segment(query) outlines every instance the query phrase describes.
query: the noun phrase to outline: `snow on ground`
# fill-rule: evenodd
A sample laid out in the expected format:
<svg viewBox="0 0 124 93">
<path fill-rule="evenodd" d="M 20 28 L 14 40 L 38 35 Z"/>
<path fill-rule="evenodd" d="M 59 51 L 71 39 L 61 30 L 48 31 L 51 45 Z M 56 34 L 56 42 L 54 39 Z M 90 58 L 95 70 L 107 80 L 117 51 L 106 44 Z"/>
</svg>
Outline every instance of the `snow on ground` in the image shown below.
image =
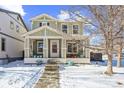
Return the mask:
<svg viewBox="0 0 124 93">
<path fill-rule="evenodd" d="M 108 76 L 102 73 L 106 70 L 106 66 L 102 65 L 97 65 L 93 64 L 91 65 L 85 65 L 69 66 L 61 65 L 60 68 L 60 87 L 63 88 L 83 88 L 81 87 L 86 88 L 106 88 L 119 87 L 123 87 L 124 89 L 124 67 L 119 68 L 115 67 L 114 68 L 114 72 L 116 73 L 111 76 Z M 104 63 L 99 63 L 102 64 L 106 64 Z M 122 83 L 123 84 L 118 84 L 118 83 Z"/>
<path fill-rule="evenodd" d="M 39 66 L 35 65 L 30 65 L 32 64 L 28 65 L 25 65 L 23 61 L 14 61 L 16 62 L 12 62 L 8 64 L 4 65 L 0 65 L 0 88 L 23 88 L 28 87 L 26 88 L 31 87 L 33 87 L 38 80 L 39 78 L 42 74 L 44 70 L 45 65 L 44 64 Z"/>
</svg>

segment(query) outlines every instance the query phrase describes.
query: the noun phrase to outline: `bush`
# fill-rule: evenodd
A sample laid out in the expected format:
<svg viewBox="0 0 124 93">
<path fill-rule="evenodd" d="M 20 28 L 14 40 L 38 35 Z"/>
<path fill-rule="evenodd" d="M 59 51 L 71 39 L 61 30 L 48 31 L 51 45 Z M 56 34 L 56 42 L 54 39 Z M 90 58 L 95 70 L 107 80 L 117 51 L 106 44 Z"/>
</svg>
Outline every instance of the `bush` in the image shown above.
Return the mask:
<svg viewBox="0 0 124 93">
<path fill-rule="evenodd" d="M 74 62 L 72 61 L 67 61 L 66 65 L 67 64 L 69 66 L 74 66 Z"/>
<path fill-rule="evenodd" d="M 37 61 L 36 59 L 36 64 L 39 65 L 40 65 L 44 62 L 43 61 L 38 59 Z"/>
</svg>

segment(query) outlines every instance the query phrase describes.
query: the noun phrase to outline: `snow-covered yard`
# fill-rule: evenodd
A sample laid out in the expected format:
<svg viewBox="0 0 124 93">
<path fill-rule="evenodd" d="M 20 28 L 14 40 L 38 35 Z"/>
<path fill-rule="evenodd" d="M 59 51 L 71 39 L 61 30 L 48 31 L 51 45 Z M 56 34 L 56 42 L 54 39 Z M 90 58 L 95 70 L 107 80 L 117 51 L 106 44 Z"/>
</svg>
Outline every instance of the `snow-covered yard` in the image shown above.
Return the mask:
<svg viewBox="0 0 124 93">
<path fill-rule="evenodd" d="M 33 65 L 25 65 L 23 61 L 14 61 L 16 62 L 12 62 L 6 65 L 0 65 L 0 88 L 22 88 L 29 87 L 33 87 L 34 85 L 42 74 L 44 70 L 45 65 L 39 65 L 41 66 Z"/>
<path fill-rule="evenodd" d="M 124 67 L 119 68 L 115 67 L 114 68 L 114 72 L 116 73 L 111 76 L 108 76 L 102 73 L 106 70 L 106 66 L 101 65 L 99 65 L 103 63 L 101 63 L 98 65 L 93 64 L 91 65 L 85 65 L 69 66 L 61 65 L 60 72 L 60 87 L 63 88 L 83 88 L 81 87 L 86 88 L 105 88 L 120 87 L 118 88 L 123 87 L 124 89 Z"/>
</svg>

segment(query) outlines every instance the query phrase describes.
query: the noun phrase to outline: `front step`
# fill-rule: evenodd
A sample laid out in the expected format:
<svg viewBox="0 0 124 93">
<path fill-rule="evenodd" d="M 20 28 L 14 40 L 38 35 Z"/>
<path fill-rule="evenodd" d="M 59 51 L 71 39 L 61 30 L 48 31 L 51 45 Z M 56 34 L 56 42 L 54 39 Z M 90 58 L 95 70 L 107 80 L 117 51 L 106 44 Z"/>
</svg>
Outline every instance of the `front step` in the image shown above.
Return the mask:
<svg viewBox="0 0 124 93">
<path fill-rule="evenodd" d="M 45 67 L 45 70 L 42 76 L 38 81 L 38 82 L 35 87 L 36 88 L 58 88 L 59 86 L 59 67 L 57 63 L 58 63 L 58 60 L 54 59 L 51 59 L 50 61 L 49 59 Z"/>
</svg>

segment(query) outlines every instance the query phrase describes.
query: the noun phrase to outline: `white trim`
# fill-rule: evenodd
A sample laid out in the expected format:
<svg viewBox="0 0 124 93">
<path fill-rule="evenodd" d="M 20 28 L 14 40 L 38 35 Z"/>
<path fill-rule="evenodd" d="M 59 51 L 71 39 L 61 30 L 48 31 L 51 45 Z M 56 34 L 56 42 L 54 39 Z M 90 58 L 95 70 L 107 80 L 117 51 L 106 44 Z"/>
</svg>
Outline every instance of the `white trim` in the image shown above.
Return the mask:
<svg viewBox="0 0 124 93">
<path fill-rule="evenodd" d="M 33 46 L 34 42 L 35 41 L 31 40 L 32 42 L 32 53 L 34 49 L 34 44 Z"/>
<path fill-rule="evenodd" d="M 61 35 L 63 34 L 59 31 L 57 31 L 57 30 L 47 26 L 44 26 L 37 28 L 24 34 L 21 36 L 23 37 L 27 35 L 29 35 L 39 31 L 40 30 L 45 29 L 45 28 L 55 32 L 56 33 L 60 35 Z"/>
<path fill-rule="evenodd" d="M 52 39 L 62 39 L 62 37 L 60 36 L 55 36 L 57 37 L 53 36 L 46 36 L 48 37 L 42 36 L 29 36 L 30 39 L 43 39 L 47 38 Z"/>
<path fill-rule="evenodd" d="M 43 14 L 36 16 L 30 19 L 33 20 L 37 20 L 38 18 L 45 17 L 45 16 L 51 19 L 56 20 L 57 20 L 57 19 L 47 14 Z"/>
<path fill-rule="evenodd" d="M 56 21 L 57 22 L 56 20 L 46 20 L 48 19 L 44 20 L 42 19 L 38 19 L 36 20 L 31 20 L 37 22 L 41 21 L 39 22 L 44 21 L 48 22 L 52 21 L 52 22 Z"/>
<path fill-rule="evenodd" d="M 68 52 L 68 43 L 71 43 L 73 44 L 77 42 L 71 42 L 71 41 L 66 43 L 67 44 L 67 54 L 77 54 L 78 53 L 78 50 L 79 48 L 78 48 L 78 44 L 75 45 L 77 46 L 77 52 L 74 52 L 72 51 L 72 52 Z M 72 50 L 73 50 L 73 49 Z"/>
<path fill-rule="evenodd" d="M 64 33 L 62 30 L 62 25 L 67 25 L 67 35 L 68 33 L 69 27 L 68 23 L 61 23 L 61 31 Z"/>
<path fill-rule="evenodd" d="M 60 41 L 58 40 L 50 40 L 50 57 L 59 57 L 60 53 L 60 46 L 59 48 L 60 44 L 59 46 L 60 42 L 59 44 Z M 52 51 L 53 47 L 54 46 L 52 46 L 54 42 L 56 43 L 57 47 L 57 52 L 53 52 L 53 49 Z"/>
<path fill-rule="evenodd" d="M 44 42 L 42 41 L 37 41 L 37 53 L 39 54 L 43 54 L 43 52 L 39 52 L 38 49 L 38 45 L 39 43 L 43 43 Z M 43 45 L 44 45 L 45 44 L 43 44 Z"/>
<path fill-rule="evenodd" d="M 75 24 L 77 23 L 73 24 L 72 25 L 72 34 L 77 35 L 73 33 L 73 27 L 74 25 L 78 25 L 78 33 L 76 34 L 80 34 L 79 31 L 80 31 L 80 27 L 79 24 Z"/>
</svg>

